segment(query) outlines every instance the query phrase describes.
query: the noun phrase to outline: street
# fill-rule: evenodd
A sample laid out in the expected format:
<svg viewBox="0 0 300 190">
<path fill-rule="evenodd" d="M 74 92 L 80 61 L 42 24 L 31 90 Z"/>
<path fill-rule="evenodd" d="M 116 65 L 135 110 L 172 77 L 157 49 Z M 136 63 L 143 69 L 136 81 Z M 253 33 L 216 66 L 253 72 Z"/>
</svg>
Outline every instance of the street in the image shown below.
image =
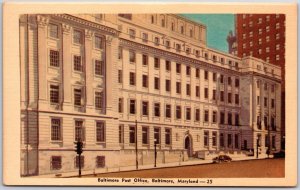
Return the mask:
<svg viewBox="0 0 300 190">
<path fill-rule="evenodd" d="M 265 159 L 263 160 L 235 161 L 230 163 L 212 164 L 208 164 L 189 166 L 185 166 L 169 168 L 164 168 L 152 169 L 137 171 L 119 172 L 115 173 L 99 174 L 97 176 L 91 175 L 83 177 L 126 177 L 157 178 L 219 178 L 249 178 L 270 177 L 277 178 L 284 177 L 284 167 L 285 159 Z"/>
</svg>

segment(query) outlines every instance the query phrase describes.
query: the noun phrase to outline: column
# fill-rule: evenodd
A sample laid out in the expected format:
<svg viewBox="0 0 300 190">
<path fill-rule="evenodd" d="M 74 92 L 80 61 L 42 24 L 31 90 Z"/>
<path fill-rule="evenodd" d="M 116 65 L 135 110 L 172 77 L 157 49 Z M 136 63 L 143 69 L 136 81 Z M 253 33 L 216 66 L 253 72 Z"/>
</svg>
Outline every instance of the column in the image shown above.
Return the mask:
<svg viewBox="0 0 300 190">
<path fill-rule="evenodd" d="M 72 97 L 72 90 L 71 83 L 72 67 L 71 48 L 72 41 L 71 40 L 71 29 L 70 25 L 64 24 L 63 22 L 62 27 L 62 51 L 63 49 L 62 62 L 63 72 L 62 76 L 63 90 L 63 110 L 66 111 L 71 111 L 71 109 L 72 101 L 71 103 Z"/>
</svg>

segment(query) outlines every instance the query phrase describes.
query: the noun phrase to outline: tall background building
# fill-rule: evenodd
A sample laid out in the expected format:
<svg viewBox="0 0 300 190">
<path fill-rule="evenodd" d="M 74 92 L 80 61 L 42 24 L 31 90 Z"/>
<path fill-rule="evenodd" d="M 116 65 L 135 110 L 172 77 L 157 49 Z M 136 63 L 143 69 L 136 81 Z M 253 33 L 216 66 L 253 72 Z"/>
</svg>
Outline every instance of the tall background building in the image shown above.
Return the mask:
<svg viewBox="0 0 300 190">
<path fill-rule="evenodd" d="M 282 70 L 282 111 L 283 109 L 281 122 L 282 130 L 282 135 L 283 139 L 285 135 L 285 120 L 284 122 L 285 114 L 285 57 L 285 14 L 237 14 L 235 18 L 235 35 L 229 34 L 227 40 L 229 47 L 229 53 L 230 53 L 239 57 L 243 57 L 252 56 L 263 60 L 269 63 L 280 66 Z M 282 146 L 284 149 L 284 139 L 282 140 Z"/>
</svg>

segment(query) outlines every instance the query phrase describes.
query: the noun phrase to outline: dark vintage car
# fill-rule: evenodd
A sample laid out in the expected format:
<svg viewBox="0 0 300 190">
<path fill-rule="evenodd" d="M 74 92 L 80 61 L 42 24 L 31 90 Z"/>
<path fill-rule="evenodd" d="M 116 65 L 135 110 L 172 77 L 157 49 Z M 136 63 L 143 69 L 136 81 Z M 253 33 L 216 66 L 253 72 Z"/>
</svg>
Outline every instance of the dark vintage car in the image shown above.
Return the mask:
<svg viewBox="0 0 300 190">
<path fill-rule="evenodd" d="M 213 163 L 218 163 L 227 162 L 231 162 L 232 160 L 232 158 L 226 155 L 220 155 L 214 158 L 213 159 Z"/>
</svg>

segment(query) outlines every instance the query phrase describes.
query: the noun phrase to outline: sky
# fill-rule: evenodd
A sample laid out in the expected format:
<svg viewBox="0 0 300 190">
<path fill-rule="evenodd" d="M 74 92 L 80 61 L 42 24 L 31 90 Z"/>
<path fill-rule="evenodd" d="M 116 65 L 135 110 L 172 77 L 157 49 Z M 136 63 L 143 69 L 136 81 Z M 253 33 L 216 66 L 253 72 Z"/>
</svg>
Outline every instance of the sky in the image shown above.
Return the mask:
<svg viewBox="0 0 300 190">
<path fill-rule="evenodd" d="M 231 29 L 234 33 L 234 15 L 232 14 L 183 14 L 183 15 L 191 20 L 202 23 L 207 26 L 207 45 L 212 48 L 225 52 L 228 52 L 228 47 L 226 39 L 229 32 Z"/>
</svg>

